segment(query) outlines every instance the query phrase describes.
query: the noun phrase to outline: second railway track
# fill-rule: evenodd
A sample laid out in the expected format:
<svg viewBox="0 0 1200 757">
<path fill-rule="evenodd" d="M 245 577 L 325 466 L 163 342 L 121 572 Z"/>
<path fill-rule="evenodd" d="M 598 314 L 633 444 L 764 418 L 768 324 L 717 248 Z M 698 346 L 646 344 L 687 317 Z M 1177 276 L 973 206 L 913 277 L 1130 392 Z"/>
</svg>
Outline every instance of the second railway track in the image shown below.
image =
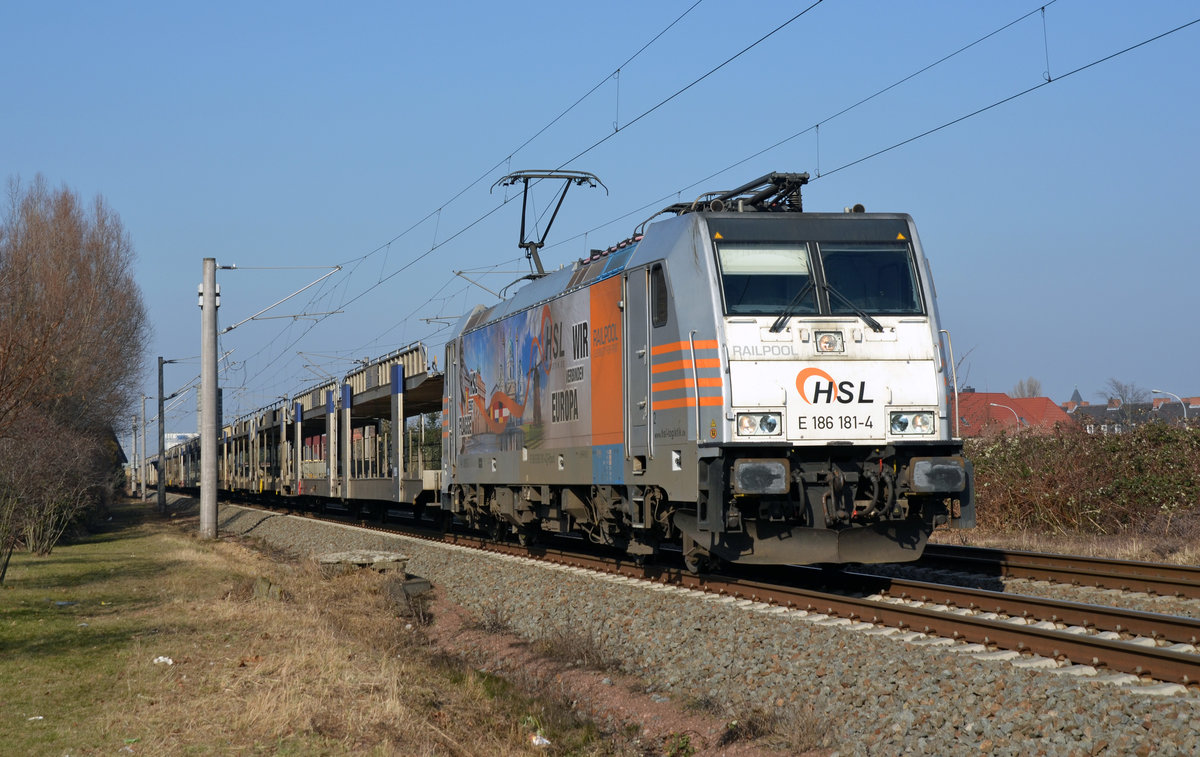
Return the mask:
<svg viewBox="0 0 1200 757">
<path fill-rule="evenodd" d="M 1200 567 L 1025 551 L 929 544 L 919 564 L 924 567 L 935 567 L 990 576 L 1054 581 L 1068 584 L 1196 599 L 1200 599 Z"/>
</svg>

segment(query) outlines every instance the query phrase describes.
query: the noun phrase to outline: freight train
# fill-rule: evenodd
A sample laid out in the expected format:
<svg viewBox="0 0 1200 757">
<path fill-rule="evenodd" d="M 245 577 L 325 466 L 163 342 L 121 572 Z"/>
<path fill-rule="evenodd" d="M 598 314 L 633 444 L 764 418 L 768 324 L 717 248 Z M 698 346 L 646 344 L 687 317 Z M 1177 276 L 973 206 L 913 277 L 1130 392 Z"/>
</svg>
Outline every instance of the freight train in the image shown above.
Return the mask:
<svg viewBox="0 0 1200 757">
<path fill-rule="evenodd" d="M 664 208 L 622 242 L 550 273 L 542 271 L 537 242 L 521 242 L 538 266 L 530 281 L 508 298 L 464 315 L 446 344 L 442 371 L 430 370 L 420 345 L 381 358 L 345 378 L 239 420 L 224 429 L 221 487 L 344 501 L 359 509 L 402 503 L 503 536 L 532 540 L 546 533 L 581 535 L 643 560 L 674 543 L 694 571 L 721 563 L 818 564 L 894 562 L 918 559 L 933 528 L 974 524 L 973 472 L 952 421 L 953 363 L 937 311 L 933 281 L 911 217 L 895 213 L 808 213 L 800 198 L 808 174 L 773 173 L 739 187 Z M 412 415 L 440 410 L 441 454 L 412 459 Z M 194 483 L 197 460 L 195 447 L 170 450 L 164 471 L 170 482 Z M 590 173 L 517 174 L 509 179 L 552 178 L 590 184 Z"/>
</svg>

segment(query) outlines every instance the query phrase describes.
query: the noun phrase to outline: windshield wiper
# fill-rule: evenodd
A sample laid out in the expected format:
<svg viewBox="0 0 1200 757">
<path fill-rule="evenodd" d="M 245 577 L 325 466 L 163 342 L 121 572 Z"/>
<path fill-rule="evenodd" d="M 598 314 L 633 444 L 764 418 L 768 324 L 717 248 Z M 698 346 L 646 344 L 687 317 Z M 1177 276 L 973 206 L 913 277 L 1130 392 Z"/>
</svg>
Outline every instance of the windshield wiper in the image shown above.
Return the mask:
<svg viewBox="0 0 1200 757">
<path fill-rule="evenodd" d="M 875 319 L 860 308 L 848 298 L 833 288 L 830 284 L 826 283 L 824 287 L 827 293 L 837 296 L 843 302 L 875 332 L 881 332 L 884 330 L 882 325 Z"/>
<path fill-rule="evenodd" d="M 777 333 L 781 331 L 799 306 L 807 294 L 812 291 L 813 287 L 812 278 L 802 287 L 786 306 L 783 311 L 770 328 L 770 333 Z"/>
</svg>

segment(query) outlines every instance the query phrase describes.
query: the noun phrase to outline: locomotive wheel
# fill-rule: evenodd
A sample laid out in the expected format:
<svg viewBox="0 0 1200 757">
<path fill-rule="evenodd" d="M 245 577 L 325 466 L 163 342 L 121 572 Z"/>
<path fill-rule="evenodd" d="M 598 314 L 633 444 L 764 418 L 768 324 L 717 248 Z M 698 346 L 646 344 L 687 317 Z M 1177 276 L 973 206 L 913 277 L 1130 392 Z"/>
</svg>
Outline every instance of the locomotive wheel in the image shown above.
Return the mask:
<svg viewBox="0 0 1200 757">
<path fill-rule="evenodd" d="M 483 529 L 486 536 L 490 541 L 498 542 L 502 540 L 503 535 L 500 522 L 494 519 L 488 518 L 483 524 Z"/>
<path fill-rule="evenodd" d="M 685 534 L 682 537 L 682 553 L 685 567 L 688 572 L 694 574 L 710 570 L 713 564 L 713 559 L 707 551 L 699 547 L 689 535 Z"/>
<path fill-rule="evenodd" d="M 434 520 L 435 526 L 443 535 L 447 533 L 452 529 L 454 517 L 450 511 L 438 509 L 434 513 Z"/>
<path fill-rule="evenodd" d="M 523 547 L 529 547 L 539 542 L 541 538 L 542 530 L 539 523 L 532 523 L 519 528 L 517 534 L 519 545 Z"/>
</svg>

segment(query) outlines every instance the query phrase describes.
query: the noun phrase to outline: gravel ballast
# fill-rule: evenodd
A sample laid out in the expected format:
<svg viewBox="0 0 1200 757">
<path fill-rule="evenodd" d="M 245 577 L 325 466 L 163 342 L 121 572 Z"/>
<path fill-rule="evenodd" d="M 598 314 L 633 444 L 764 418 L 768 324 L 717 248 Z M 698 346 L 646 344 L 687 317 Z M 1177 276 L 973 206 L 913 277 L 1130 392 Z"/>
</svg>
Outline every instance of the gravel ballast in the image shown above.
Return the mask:
<svg viewBox="0 0 1200 757">
<path fill-rule="evenodd" d="M 222 505 L 218 523 L 222 532 L 258 538 L 302 556 L 361 549 L 400 551 L 409 557 L 407 572 L 429 579 L 444 596 L 482 618 L 497 620 L 531 641 L 565 633 L 589 638 L 606 658 L 620 660 L 623 670 L 644 680 L 648 691 L 682 702 L 717 702 L 738 713 L 778 709 L 809 725 L 838 754 L 1187 755 L 1200 753 L 1199 694 L 1174 686 L 1147 686 L 1110 674 L 1086 675 L 1054 674 L 1025 657 L 1022 668 L 1002 659 L 976 659 L 969 646 L 832 618 L 591 573 L 307 519 Z"/>
</svg>

